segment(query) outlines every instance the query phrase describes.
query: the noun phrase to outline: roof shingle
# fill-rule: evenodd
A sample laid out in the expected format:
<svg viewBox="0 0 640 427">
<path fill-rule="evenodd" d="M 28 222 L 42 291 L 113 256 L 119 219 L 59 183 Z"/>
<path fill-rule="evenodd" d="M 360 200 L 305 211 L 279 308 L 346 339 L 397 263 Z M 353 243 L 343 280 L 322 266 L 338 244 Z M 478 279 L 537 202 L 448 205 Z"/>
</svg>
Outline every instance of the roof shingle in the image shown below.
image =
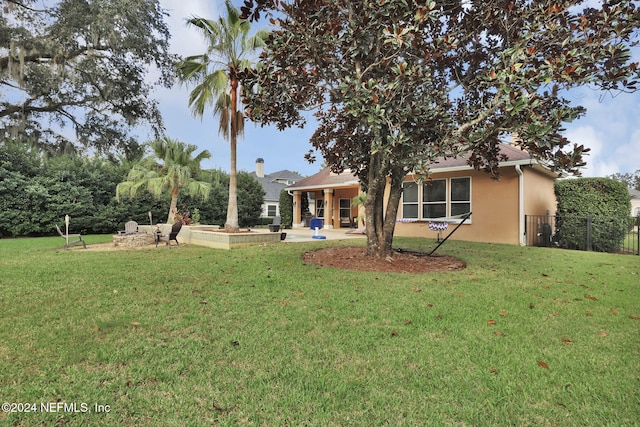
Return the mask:
<svg viewBox="0 0 640 427">
<path fill-rule="evenodd" d="M 329 168 L 326 168 L 313 175 L 297 182 L 287 188 L 292 189 L 306 189 L 324 187 L 335 187 L 353 185 L 358 184 L 358 178 L 352 174 L 347 172 L 340 174 L 331 173 Z M 442 158 L 431 166 L 431 171 L 436 172 L 440 169 L 457 168 L 472 168 L 468 164 L 469 154 L 453 158 Z M 523 161 L 532 160 L 531 155 L 525 151 L 513 146 L 506 144 L 501 144 L 500 148 L 500 152 L 506 156 L 509 161 Z"/>
</svg>

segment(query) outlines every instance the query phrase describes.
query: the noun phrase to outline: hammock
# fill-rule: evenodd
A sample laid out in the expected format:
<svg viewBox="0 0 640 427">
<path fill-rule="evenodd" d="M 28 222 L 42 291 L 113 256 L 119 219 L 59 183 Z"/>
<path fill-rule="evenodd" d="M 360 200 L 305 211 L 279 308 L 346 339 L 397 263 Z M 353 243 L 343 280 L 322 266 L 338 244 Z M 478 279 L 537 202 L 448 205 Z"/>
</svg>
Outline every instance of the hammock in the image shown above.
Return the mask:
<svg viewBox="0 0 640 427">
<path fill-rule="evenodd" d="M 438 245 L 426 255 L 432 256 L 435 251 L 450 237 L 454 234 L 457 229 L 467 220 L 471 217 L 472 211 L 467 213 L 450 217 L 446 217 L 434 218 L 429 220 L 429 228 L 438 232 Z M 442 240 L 440 240 L 440 232 L 444 230 L 448 229 L 448 222 L 457 222 L 456 227 Z M 397 222 L 418 222 L 418 219 L 398 219 Z M 440 230 L 434 227 L 446 227 Z"/>
<path fill-rule="evenodd" d="M 448 229 L 448 222 L 442 221 L 429 221 L 428 228 L 433 231 L 437 231 L 439 233 Z"/>
<path fill-rule="evenodd" d="M 468 211 L 468 213 L 463 214 L 447 218 L 438 218 L 437 220 L 443 219 L 448 220 L 461 220 L 454 229 L 454 230 L 449 233 L 443 240 L 440 240 L 440 231 L 438 231 L 438 244 L 429 254 L 429 256 L 433 254 L 454 232 L 468 219 L 469 219 L 472 213 Z M 443 223 L 446 224 L 448 229 L 448 222 Z M 431 222 L 429 226 L 431 229 Z"/>
<path fill-rule="evenodd" d="M 423 220 L 415 218 L 397 218 L 396 222 L 406 223 L 423 222 L 427 221 L 431 224 L 440 224 L 457 223 L 460 221 L 466 221 L 470 215 L 470 212 L 462 214 L 448 217 L 443 217 L 431 218 L 427 220 Z"/>
<path fill-rule="evenodd" d="M 465 221 L 468 217 L 469 213 L 466 213 L 449 217 L 445 217 L 433 218 L 429 220 L 428 226 L 430 230 L 436 231 L 439 233 L 448 229 L 449 223 L 458 223 L 460 220 Z"/>
</svg>

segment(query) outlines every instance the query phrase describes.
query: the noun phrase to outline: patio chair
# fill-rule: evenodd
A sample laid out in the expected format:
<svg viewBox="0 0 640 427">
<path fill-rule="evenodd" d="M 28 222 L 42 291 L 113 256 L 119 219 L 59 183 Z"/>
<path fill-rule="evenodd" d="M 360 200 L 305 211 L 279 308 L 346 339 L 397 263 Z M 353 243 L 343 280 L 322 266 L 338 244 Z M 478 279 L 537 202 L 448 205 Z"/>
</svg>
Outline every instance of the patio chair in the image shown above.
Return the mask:
<svg viewBox="0 0 640 427">
<path fill-rule="evenodd" d="M 170 242 L 171 240 L 175 241 L 179 247 L 179 243 L 177 240 L 177 236 L 181 229 L 183 225 L 181 221 L 176 221 L 172 226 L 170 234 L 167 236 L 161 234 L 159 230 L 156 233 L 156 248 L 160 241 L 165 241 L 167 246 L 171 247 Z"/>
<path fill-rule="evenodd" d="M 277 232 L 280 230 L 281 222 L 281 217 L 279 216 L 275 216 L 272 222 L 273 223 L 269 225 L 269 228 L 270 232 Z"/>
<path fill-rule="evenodd" d="M 71 246 L 77 244 L 82 244 L 84 249 L 86 249 L 86 244 L 83 239 L 81 235 L 82 234 L 69 234 L 68 236 L 64 234 L 58 225 L 56 224 L 55 226 L 57 231 L 61 237 L 65 239 L 65 245 L 64 249 L 66 250 L 67 249 Z M 71 240 L 71 239 L 75 239 L 76 240 Z"/>
<path fill-rule="evenodd" d="M 138 232 L 138 223 L 135 221 L 130 221 L 126 223 L 125 224 L 125 230 L 123 231 L 118 231 L 118 234 L 122 235 L 122 234 L 126 235 L 137 234 Z"/>
<path fill-rule="evenodd" d="M 355 228 L 354 223 L 355 225 L 355 221 L 353 221 L 350 217 L 340 217 L 340 227 L 343 228 Z"/>
</svg>

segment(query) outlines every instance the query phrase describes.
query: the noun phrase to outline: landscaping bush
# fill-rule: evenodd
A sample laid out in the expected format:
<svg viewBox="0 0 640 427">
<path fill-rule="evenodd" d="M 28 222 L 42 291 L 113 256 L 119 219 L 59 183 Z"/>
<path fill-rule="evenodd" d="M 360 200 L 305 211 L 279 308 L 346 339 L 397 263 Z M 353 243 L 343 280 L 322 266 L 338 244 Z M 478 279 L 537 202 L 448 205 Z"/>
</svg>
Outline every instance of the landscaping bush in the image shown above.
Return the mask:
<svg viewBox="0 0 640 427">
<path fill-rule="evenodd" d="M 291 226 L 293 223 L 293 198 L 284 188 L 280 193 L 279 200 L 280 213 L 281 219 L 281 223 L 286 226 Z"/>
<path fill-rule="evenodd" d="M 225 226 L 227 212 L 229 177 L 226 172 L 219 170 L 206 171 L 207 176 L 198 178 L 211 183 L 212 187 L 209 197 L 206 201 L 201 198 L 186 196 L 180 198 L 179 204 L 185 205 L 188 210 L 199 209 L 200 223 L 205 224 Z M 257 180 L 245 172 L 238 172 L 238 219 L 240 227 L 250 227 L 258 225 L 264 198 L 264 190 Z"/>
<path fill-rule="evenodd" d="M 153 223 L 165 222 L 167 218 L 168 196 L 158 200 L 146 191 L 132 199 L 124 198 L 119 202 L 115 199 L 116 184 L 125 180 L 131 166 L 126 162 L 120 163 L 102 158 L 59 156 L 48 158 L 23 144 L 5 141 L 0 144 L 0 233 L 0 237 L 56 235 L 55 225 L 63 226 L 65 215 L 71 216 L 70 229 L 71 233 L 94 234 L 108 234 L 124 229 L 124 223 L 132 220 L 142 224 L 149 224 L 148 212 L 152 213 Z M 228 195 L 228 175 L 221 170 L 204 171 L 205 180 L 212 182 L 213 189 L 209 199 L 205 201 L 200 198 L 181 197 L 178 204 L 191 212 L 195 209 L 199 210 L 201 223 L 225 225 Z M 260 216 L 264 193 L 260 184 L 247 173 L 241 171 L 238 175 L 238 194 L 239 224 L 244 227 L 256 225 Z"/>
<path fill-rule="evenodd" d="M 629 226 L 630 197 L 626 187 L 623 183 L 607 178 L 586 178 L 556 181 L 555 192 L 558 205 L 556 227 L 556 239 L 561 247 L 583 250 L 590 250 L 606 252 L 616 252 L 621 248 Z"/>
<path fill-rule="evenodd" d="M 238 172 L 238 219 L 240 227 L 251 227 L 258 223 L 262 210 L 262 205 L 264 201 L 265 192 L 262 186 L 253 176 L 246 172 Z"/>
<path fill-rule="evenodd" d="M 48 158 L 22 144 L 5 141 L 0 147 L 0 174 L 3 178 L 0 182 L 0 236 L 39 236 L 56 234 L 55 225 L 63 226 L 65 215 L 71 216 L 70 232 L 87 234 L 94 233 L 99 234 L 112 233 L 123 228 L 126 221 L 134 220 L 140 223 L 148 223 L 148 212 L 152 211 L 154 223 L 164 217 L 166 202 L 160 203 L 147 194 L 135 199 L 115 202 L 115 187 L 127 174 L 129 167 L 99 158 L 59 156 Z"/>
</svg>

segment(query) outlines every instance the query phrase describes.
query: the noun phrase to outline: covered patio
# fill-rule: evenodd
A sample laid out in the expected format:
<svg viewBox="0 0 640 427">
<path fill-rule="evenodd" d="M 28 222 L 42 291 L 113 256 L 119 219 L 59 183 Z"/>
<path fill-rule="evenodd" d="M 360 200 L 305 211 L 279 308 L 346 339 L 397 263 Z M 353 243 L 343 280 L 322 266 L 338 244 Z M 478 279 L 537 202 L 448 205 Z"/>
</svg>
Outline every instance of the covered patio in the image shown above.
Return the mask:
<svg viewBox="0 0 640 427">
<path fill-rule="evenodd" d="M 315 224 L 321 223 L 323 229 L 346 228 L 357 228 L 363 224 L 358 224 L 358 217 L 364 213 L 364 208 L 360 206 L 354 206 L 352 201 L 360 192 L 360 185 L 357 177 L 348 172 L 337 174 L 333 173 L 327 168 L 314 175 L 304 179 L 286 189 L 293 195 L 293 228 L 311 227 L 311 218 Z"/>
</svg>

